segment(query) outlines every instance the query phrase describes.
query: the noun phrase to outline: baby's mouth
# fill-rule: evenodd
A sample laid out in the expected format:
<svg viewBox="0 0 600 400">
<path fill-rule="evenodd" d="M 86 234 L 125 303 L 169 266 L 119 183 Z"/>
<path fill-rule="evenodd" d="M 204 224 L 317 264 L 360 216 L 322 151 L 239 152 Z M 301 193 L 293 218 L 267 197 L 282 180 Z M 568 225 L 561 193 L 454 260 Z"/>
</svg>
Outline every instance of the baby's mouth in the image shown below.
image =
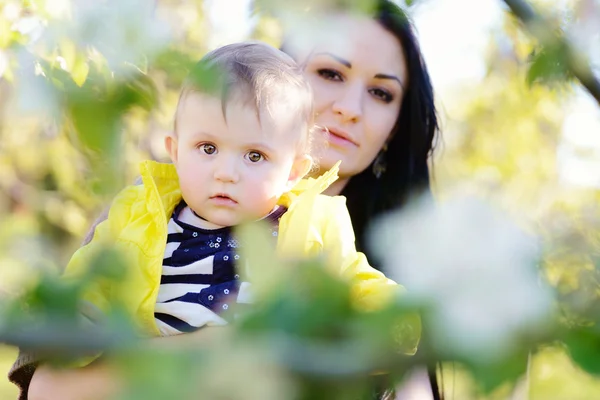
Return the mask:
<svg viewBox="0 0 600 400">
<path fill-rule="evenodd" d="M 211 200 L 214 200 L 220 203 L 230 203 L 237 204 L 237 201 L 232 198 L 228 195 L 223 193 L 219 193 L 210 197 Z"/>
</svg>

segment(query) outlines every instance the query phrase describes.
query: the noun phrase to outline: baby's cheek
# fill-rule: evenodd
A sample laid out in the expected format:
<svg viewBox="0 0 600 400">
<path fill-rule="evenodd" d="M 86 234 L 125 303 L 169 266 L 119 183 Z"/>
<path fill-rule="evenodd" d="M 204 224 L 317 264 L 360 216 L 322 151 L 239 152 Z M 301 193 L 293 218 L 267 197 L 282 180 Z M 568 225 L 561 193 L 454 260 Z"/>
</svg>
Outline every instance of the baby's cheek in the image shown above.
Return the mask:
<svg viewBox="0 0 600 400">
<path fill-rule="evenodd" d="M 276 192 L 275 187 L 264 182 L 258 183 L 258 182 L 248 189 L 245 198 L 248 204 L 256 214 L 260 214 L 269 213 L 276 203 L 278 196 Z"/>
</svg>

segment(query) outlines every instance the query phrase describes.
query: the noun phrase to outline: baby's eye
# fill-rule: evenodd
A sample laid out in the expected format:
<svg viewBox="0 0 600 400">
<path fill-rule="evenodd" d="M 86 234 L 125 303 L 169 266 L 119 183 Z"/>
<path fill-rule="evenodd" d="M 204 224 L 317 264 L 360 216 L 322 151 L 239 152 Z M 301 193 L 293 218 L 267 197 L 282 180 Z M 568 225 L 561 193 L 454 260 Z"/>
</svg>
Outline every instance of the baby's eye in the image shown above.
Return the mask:
<svg viewBox="0 0 600 400">
<path fill-rule="evenodd" d="M 198 147 L 203 150 L 206 154 L 211 155 L 215 153 L 216 151 L 216 146 L 215 146 L 211 144 L 203 144 Z"/>
<path fill-rule="evenodd" d="M 255 163 L 262 161 L 264 158 L 264 156 L 260 153 L 255 151 L 251 151 L 246 154 L 246 157 L 250 162 Z"/>
</svg>

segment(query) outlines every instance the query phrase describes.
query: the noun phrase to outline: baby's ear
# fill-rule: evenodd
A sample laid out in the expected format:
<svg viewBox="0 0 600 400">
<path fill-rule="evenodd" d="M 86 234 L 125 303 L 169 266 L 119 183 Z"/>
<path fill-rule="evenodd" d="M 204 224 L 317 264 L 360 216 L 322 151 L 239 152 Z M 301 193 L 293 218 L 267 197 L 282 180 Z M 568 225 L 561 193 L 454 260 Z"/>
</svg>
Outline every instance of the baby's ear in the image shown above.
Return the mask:
<svg viewBox="0 0 600 400">
<path fill-rule="evenodd" d="M 311 169 L 313 164 L 313 160 L 311 156 L 307 154 L 305 154 L 296 158 L 292 167 L 288 181 L 288 190 L 291 190 L 302 178 L 308 174 Z"/>
<path fill-rule="evenodd" d="M 170 157 L 172 162 L 176 165 L 177 163 L 178 154 L 177 137 L 175 133 L 174 132 L 170 132 L 165 138 L 165 148 Z"/>
</svg>

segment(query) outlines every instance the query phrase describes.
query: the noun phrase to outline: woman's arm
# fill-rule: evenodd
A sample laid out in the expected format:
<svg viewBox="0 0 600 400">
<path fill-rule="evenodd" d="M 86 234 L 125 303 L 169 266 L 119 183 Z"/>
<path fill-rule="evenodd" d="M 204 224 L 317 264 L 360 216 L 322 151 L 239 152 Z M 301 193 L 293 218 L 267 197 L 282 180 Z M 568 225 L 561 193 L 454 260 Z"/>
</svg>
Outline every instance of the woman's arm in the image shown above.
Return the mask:
<svg viewBox="0 0 600 400">
<path fill-rule="evenodd" d="M 110 399 L 119 393 L 122 383 L 115 371 L 110 364 L 100 361 L 94 363 L 82 368 L 61 370 L 55 369 L 47 365 L 42 365 L 37 368 L 33 375 L 29 388 L 27 399 L 32 400 L 101 400 Z"/>
<path fill-rule="evenodd" d="M 124 383 L 117 372 L 117 368 L 108 361 L 99 360 L 83 368 L 60 370 L 44 365 L 39 366 L 34 373 L 29 388 L 28 400 L 101 400 L 112 399 L 122 390 Z M 204 328 L 192 333 L 173 336 L 147 339 L 147 345 L 154 349 L 173 350 L 184 350 L 188 348 L 193 348 L 197 349 L 203 346 L 213 346 L 215 341 L 227 339 L 230 329 L 226 327 L 216 326 Z"/>
</svg>

